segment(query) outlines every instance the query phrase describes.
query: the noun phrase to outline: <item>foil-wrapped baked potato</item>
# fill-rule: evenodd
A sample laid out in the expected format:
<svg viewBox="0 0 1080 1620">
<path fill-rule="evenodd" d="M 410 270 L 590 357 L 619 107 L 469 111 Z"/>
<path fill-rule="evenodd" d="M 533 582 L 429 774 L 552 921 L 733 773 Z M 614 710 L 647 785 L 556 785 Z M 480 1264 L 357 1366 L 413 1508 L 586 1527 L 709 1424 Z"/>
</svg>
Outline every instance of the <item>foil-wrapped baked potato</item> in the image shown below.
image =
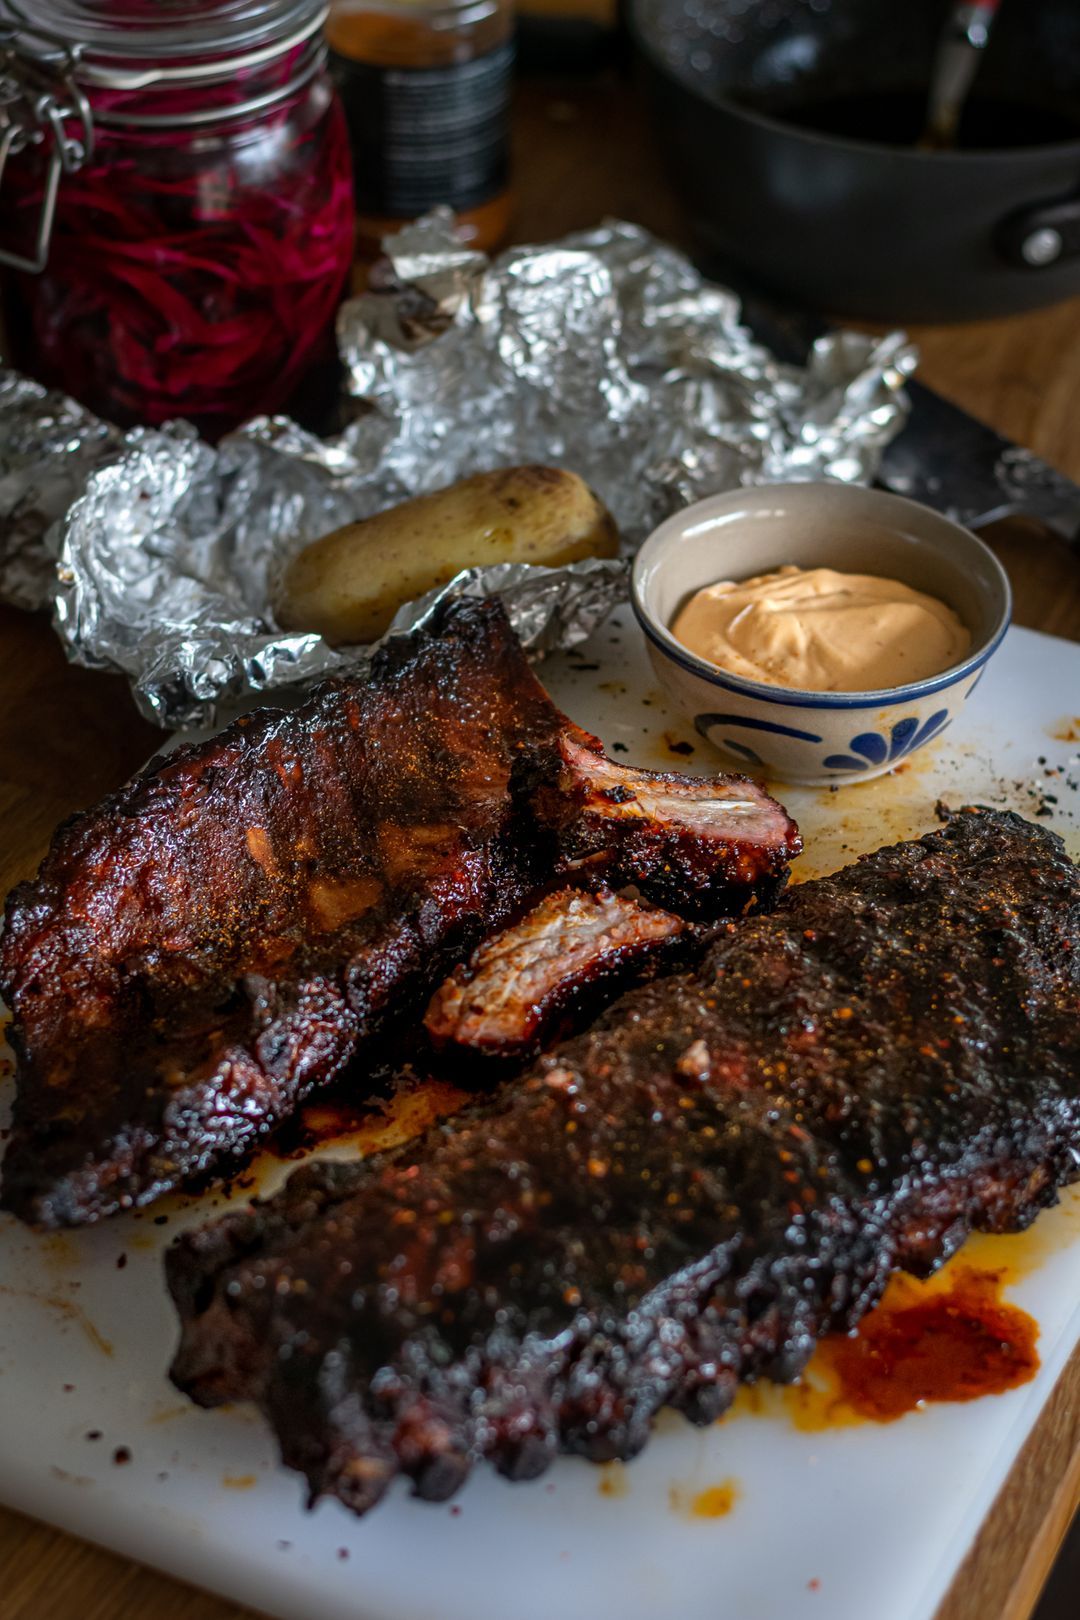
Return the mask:
<svg viewBox="0 0 1080 1620">
<path fill-rule="evenodd" d="M 510 562 L 555 566 L 592 556 L 613 558 L 618 552 L 618 534 L 612 516 L 583 480 L 571 472 L 541 465 L 529 465 L 474 475 L 442 490 L 416 498 L 315 540 L 297 555 L 285 571 L 275 601 L 275 613 L 282 629 L 315 631 L 335 645 L 368 643 L 384 633 L 400 605 L 447 581 L 464 568 Z"/>
</svg>

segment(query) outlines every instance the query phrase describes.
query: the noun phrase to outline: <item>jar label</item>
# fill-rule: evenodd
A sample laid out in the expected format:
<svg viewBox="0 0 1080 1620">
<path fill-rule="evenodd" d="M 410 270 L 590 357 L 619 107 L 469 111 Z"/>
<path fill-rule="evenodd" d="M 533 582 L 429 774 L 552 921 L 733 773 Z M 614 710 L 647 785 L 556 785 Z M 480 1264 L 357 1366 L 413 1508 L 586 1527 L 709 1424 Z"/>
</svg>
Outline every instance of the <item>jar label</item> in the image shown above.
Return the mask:
<svg viewBox="0 0 1080 1620">
<path fill-rule="evenodd" d="M 334 69 L 352 133 L 356 195 L 360 211 L 409 219 L 441 203 L 460 211 L 482 204 L 505 188 L 508 178 L 508 123 L 513 44 L 509 42 L 471 61 L 435 68 L 393 68 L 373 66 L 334 54 Z"/>
</svg>

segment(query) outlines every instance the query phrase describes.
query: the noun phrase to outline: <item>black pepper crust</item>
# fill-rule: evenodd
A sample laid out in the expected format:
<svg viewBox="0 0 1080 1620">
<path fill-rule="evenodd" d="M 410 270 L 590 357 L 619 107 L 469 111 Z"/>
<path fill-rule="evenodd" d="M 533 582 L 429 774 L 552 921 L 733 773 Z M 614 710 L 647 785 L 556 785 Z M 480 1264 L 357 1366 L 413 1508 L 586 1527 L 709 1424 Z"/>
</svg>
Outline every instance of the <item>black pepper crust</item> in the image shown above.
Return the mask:
<svg viewBox="0 0 1080 1620">
<path fill-rule="evenodd" d="M 515 1479 L 540 1474 L 558 1450 L 627 1459 L 645 1444 L 656 1409 L 670 1403 L 701 1423 L 718 1416 L 743 1378 L 797 1376 L 822 1331 L 852 1325 L 878 1296 L 891 1268 L 931 1269 L 972 1231 L 1022 1228 L 1080 1168 L 1080 878 L 1057 837 L 1008 813 L 964 810 L 942 829 L 788 893 L 775 914 L 731 926 L 697 971 L 640 988 L 489 1101 L 436 1126 L 420 1142 L 356 1165 L 315 1164 L 296 1173 L 278 1197 L 183 1237 L 167 1256 L 168 1278 L 183 1329 L 171 1377 L 201 1405 L 253 1399 L 275 1428 L 284 1461 L 359 1513 L 371 1507 L 399 1471 L 425 1499 L 445 1499 L 481 1458 Z"/>
</svg>

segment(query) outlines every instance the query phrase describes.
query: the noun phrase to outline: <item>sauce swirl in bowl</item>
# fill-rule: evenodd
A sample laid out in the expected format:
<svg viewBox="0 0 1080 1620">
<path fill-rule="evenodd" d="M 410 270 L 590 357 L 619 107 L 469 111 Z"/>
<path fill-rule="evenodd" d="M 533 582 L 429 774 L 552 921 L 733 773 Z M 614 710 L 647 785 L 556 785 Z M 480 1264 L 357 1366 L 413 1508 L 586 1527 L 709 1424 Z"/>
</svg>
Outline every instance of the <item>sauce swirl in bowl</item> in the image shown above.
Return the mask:
<svg viewBox="0 0 1080 1620">
<path fill-rule="evenodd" d="M 809 691 L 852 692 L 899 686 L 939 674 L 963 659 L 971 644 L 971 634 L 949 605 L 896 579 L 869 574 L 844 573 L 825 567 L 802 569 L 791 565 L 739 582 L 722 580 L 699 589 L 680 610 L 671 627 L 672 634 L 690 651 L 718 667 L 752 681 Z"/>
</svg>

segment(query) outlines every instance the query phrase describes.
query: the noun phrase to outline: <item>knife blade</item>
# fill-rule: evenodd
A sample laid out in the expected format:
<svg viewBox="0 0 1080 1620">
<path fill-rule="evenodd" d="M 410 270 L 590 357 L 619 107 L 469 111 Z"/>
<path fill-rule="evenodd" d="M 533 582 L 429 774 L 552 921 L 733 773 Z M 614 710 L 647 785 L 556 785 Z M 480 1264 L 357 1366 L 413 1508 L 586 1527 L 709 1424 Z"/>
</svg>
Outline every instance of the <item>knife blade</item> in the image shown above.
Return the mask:
<svg viewBox="0 0 1080 1620">
<path fill-rule="evenodd" d="M 925 503 L 975 529 L 1013 514 L 1034 518 L 1080 550 L 1080 486 L 1025 448 L 1017 445 L 916 380 L 905 384 L 913 406 L 907 424 L 884 452 L 877 480 L 885 488 Z"/>
<path fill-rule="evenodd" d="M 912 407 L 908 422 L 884 452 L 876 481 L 882 488 L 921 501 L 973 529 L 1012 515 L 1036 519 L 1080 552 L 1080 486 L 1027 449 L 1017 445 L 919 381 L 905 383 Z M 813 342 L 827 330 L 826 324 L 804 314 L 782 310 L 752 293 L 743 295 L 743 316 L 752 333 L 781 359 L 803 363 Z"/>
</svg>

